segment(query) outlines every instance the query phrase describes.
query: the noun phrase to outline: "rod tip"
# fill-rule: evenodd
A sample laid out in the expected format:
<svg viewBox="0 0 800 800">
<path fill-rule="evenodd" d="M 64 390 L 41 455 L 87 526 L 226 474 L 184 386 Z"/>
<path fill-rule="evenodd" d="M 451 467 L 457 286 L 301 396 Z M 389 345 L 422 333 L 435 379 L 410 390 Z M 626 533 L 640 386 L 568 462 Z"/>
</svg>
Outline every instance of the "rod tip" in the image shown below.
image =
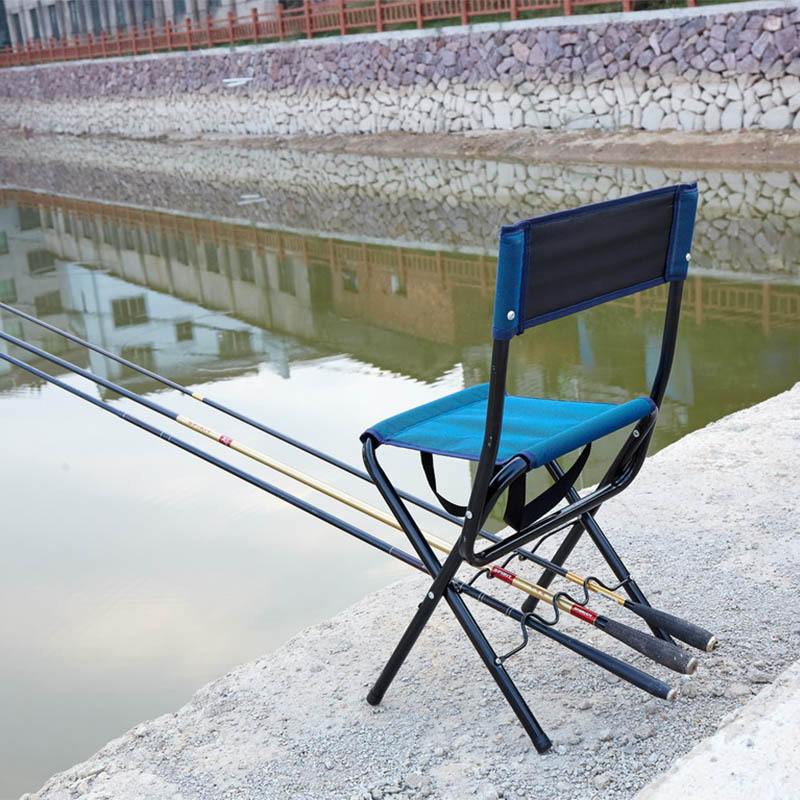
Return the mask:
<svg viewBox="0 0 800 800">
<path fill-rule="evenodd" d="M 696 671 L 698 664 L 697 658 L 693 657 L 687 662 L 686 670 L 685 674 L 689 675 L 693 675 Z"/>
<path fill-rule="evenodd" d="M 711 636 L 706 646 L 706 652 L 711 652 L 715 650 L 718 646 L 719 642 L 716 636 Z"/>
<path fill-rule="evenodd" d="M 675 688 L 671 688 L 665 698 L 668 701 L 672 702 L 673 701 L 677 698 L 678 694 L 677 690 Z"/>
</svg>

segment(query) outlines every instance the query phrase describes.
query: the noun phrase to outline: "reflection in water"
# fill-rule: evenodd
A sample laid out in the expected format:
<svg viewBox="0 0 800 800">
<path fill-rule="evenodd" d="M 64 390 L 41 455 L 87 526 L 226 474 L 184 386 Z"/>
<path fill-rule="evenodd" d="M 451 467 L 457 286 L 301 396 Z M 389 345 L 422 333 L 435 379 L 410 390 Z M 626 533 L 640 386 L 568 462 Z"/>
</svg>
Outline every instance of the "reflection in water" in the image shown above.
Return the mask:
<svg viewBox="0 0 800 800">
<path fill-rule="evenodd" d="M 266 364 L 287 379 L 291 363 L 344 352 L 373 366 L 430 383 L 461 363 L 467 386 L 487 380 L 489 324 L 497 261 L 489 256 L 371 244 L 100 204 L 6 189 L 5 203 L 15 202 L 28 245 L 14 275 L 4 279 L 5 296 L 113 351 L 186 384 L 213 380 Z M 792 381 L 800 313 L 800 285 L 773 283 L 771 275 L 750 275 L 748 281 L 693 276 L 686 285 L 679 353 L 656 440 L 657 448 L 724 414 L 775 393 Z M 660 287 L 542 327 L 515 342 L 512 386 L 515 394 L 573 397 L 579 384 L 583 398 L 619 402 L 646 391 L 655 368 L 667 287 Z M 97 373 L 128 384 L 147 381 L 92 353 L 88 361 Z M 25 323 L 25 333 L 51 349 L 65 344 Z"/>
<path fill-rule="evenodd" d="M 3 422 L 3 566 L 0 627 L 4 648 L 0 700 L 9 724 L 0 735 L 0 796 L 34 788 L 47 774 L 82 757 L 133 722 L 180 705 L 194 688 L 230 667 L 276 646 L 305 624 L 321 619 L 403 572 L 394 564 L 316 523 L 34 380 L 0 363 L 0 412 Z M 376 419 L 488 378 L 490 317 L 496 265 L 488 247 L 465 253 L 431 242 L 374 243 L 330 234 L 304 235 L 268 227 L 8 189 L 0 192 L 0 298 L 129 358 L 357 464 L 359 432 Z M 800 264 L 789 250 L 754 269 L 731 268 L 740 278 L 713 277 L 712 253 L 737 251 L 708 232 L 722 230 L 711 217 L 701 226 L 697 246 L 707 264 L 687 282 L 677 357 L 654 444 L 658 448 L 721 416 L 775 394 L 795 382 L 800 352 Z M 510 389 L 515 393 L 620 403 L 647 390 L 656 366 L 666 292 L 657 289 L 545 325 L 513 344 Z M 141 377 L 2 311 L 2 328 L 139 392 L 165 392 L 160 402 L 208 422 L 374 502 L 371 490 L 231 423 Z M 398 451 L 389 459 L 412 491 L 424 493 L 416 460 Z M 468 466 L 452 464 L 441 471 L 448 494 L 460 498 L 468 486 Z M 594 479 L 614 446 L 610 441 L 594 455 Z M 316 579 L 314 590 L 298 584 L 309 573 Z"/>
</svg>

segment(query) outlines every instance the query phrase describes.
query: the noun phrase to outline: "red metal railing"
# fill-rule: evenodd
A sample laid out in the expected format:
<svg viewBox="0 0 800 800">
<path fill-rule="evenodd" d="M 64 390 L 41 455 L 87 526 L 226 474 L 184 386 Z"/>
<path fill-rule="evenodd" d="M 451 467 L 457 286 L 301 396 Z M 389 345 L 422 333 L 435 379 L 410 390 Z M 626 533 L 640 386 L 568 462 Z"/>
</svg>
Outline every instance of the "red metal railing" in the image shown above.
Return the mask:
<svg viewBox="0 0 800 800">
<path fill-rule="evenodd" d="M 285 10 L 279 4 L 275 11 L 259 13 L 255 8 L 245 17 L 235 17 L 231 11 L 226 19 L 213 20 L 209 15 L 201 25 L 186 19 L 183 25 L 174 25 L 168 21 L 164 27 L 128 30 L 47 41 L 29 40 L 26 44 L 0 49 L 0 68 L 81 59 L 88 59 L 205 48 L 216 46 L 281 41 L 291 38 L 312 38 L 317 34 L 341 34 L 377 31 L 415 26 L 420 29 L 427 23 L 448 20 L 465 25 L 489 16 L 507 16 L 513 20 L 529 12 L 546 12 L 569 15 L 575 6 L 611 6 L 628 12 L 634 9 L 636 0 L 326 0 L 319 2 L 305 0 L 301 7 Z M 692 8 L 697 0 L 680 0 Z"/>
</svg>

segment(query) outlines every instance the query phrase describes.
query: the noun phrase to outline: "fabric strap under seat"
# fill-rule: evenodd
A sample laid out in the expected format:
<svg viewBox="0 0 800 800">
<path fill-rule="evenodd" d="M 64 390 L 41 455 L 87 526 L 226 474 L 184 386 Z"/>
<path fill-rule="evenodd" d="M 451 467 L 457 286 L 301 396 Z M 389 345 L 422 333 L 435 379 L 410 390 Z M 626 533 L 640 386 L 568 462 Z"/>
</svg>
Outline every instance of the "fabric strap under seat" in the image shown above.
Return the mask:
<svg viewBox="0 0 800 800">
<path fill-rule="evenodd" d="M 563 500 L 576 481 L 583 469 L 591 451 L 591 443 L 588 443 L 572 466 L 549 487 L 526 505 L 525 500 L 525 493 L 527 472 L 521 475 L 509 485 L 507 502 L 503 518 L 507 525 L 518 532 L 543 516 Z M 420 455 L 422 467 L 430 488 L 444 509 L 450 514 L 463 518 L 467 510 L 467 506 L 456 504 L 444 497 L 438 492 L 432 452 L 421 451 Z"/>
<path fill-rule="evenodd" d="M 584 447 L 579 456 L 571 467 L 549 487 L 526 505 L 525 500 L 525 493 L 527 473 L 522 474 L 514 481 L 509 486 L 506 509 L 503 518 L 507 525 L 519 532 L 553 509 L 567 494 L 577 480 L 585 465 L 591 451 L 591 442 Z"/>
<path fill-rule="evenodd" d="M 428 483 L 431 490 L 445 510 L 452 515 L 464 518 L 467 509 L 465 505 L 458 505 L 448 500 L 437 491 L 437 486 L 432 452 L 420 451 L 421 463 Z"/>
</svg>

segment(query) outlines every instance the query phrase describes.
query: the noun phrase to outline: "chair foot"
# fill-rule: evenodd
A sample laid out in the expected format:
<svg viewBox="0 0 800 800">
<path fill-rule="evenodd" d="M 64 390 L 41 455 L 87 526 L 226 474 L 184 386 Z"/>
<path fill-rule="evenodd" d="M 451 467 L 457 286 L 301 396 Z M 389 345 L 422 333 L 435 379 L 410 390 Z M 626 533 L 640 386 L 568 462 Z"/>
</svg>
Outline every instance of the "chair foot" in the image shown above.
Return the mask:
<svg viewBox="0 0 800 800">
<path fill-rule="evenodd" d="M 383 698 L 383 694 L 376 691 L 374 686 L 368 693 L 366 697 L 367 703 L 373 706 L 379 705 Z"/>
</svg>

